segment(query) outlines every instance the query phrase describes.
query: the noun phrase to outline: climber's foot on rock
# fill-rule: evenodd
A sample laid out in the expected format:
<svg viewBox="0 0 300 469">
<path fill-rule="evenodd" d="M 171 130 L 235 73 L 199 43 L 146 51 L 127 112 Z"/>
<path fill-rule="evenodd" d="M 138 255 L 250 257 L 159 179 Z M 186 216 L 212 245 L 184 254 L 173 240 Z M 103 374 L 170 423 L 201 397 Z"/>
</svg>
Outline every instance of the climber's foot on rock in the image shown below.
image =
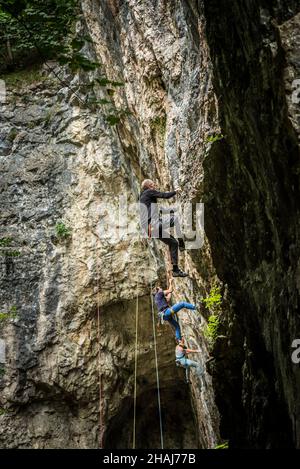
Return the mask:
<svg viewBox="0 0 300 469">
<path fill-rule="evenodd" d="M 207 365 L 211 362 L 215 360 L 215 357 L 211 356 L 212 357 L 209 357 L 207 361 L 204 363 Z"/>
<path fill-rule="evenodd" d="M 185 250 L 185 243 L 183 239 L 181 238 L 178 239 L 179 250 L 182 252 Z"/>
<path fill-rule="evenodd" d="M 173 270 L 173 277 L 187 277 L 188 275 L 188 274 L 184 272 L 179 269 L 175 269 L 177 270 Z"/>
</svg>

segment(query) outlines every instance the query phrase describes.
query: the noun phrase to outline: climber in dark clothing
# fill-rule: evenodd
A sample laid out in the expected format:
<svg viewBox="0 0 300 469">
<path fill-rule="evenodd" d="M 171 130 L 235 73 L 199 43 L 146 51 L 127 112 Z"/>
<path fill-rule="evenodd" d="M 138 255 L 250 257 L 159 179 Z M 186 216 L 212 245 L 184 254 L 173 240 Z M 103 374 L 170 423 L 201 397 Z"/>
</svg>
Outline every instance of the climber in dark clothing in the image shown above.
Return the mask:
<svg viewBox="0 0 300 469">
<path fill-rule="evenodd" d="M 156 191 L 154 182 L 148 179 L 142 182 L 142 192 L 140 196 L 140 210 L 141 226 L 143 233 L 147 236 L 157 238 L 166 244 L 169 248 L 173 270 L 173 277 L 185 277 L 188 275 L 178 268 L 178 248 L 184 250 L 184 242 L 182 238 L 178 238 L 178 242 L 167 230 L 167 228 L 176 226 L 177 230 L 180 230 L 178 219 L 174 215 L 174 208 L 173 210 L 162 208 L 158 208 L 157 199 L 160 198 L 168 199 L 174 197 L 178 191 L 166 192 Z M 164 223 L 159 213 L 167 213 L 171 216 L 167 224 Z"/>
<path fill-rule="evenodd" d="M 182 339 L 180 326 L 177 320 L 175 320 L 173 316 L 177 313 L 184 308 L 192 310 L 196 309 L 195 305 L 185 302 L 180 302 L 176 304 L 171 307 L 169 304 L 171 299 L 173 288 L 172 282 L 171 281 L 168 290 L 164 290 L 159 286 L 157 286 L 154 292 L 154 300 L 156 304 L 158 311 L 159 316 L 164 320 L 169 322 L 175 330 L 175 336 L 178 341 Z"/>
</svg>

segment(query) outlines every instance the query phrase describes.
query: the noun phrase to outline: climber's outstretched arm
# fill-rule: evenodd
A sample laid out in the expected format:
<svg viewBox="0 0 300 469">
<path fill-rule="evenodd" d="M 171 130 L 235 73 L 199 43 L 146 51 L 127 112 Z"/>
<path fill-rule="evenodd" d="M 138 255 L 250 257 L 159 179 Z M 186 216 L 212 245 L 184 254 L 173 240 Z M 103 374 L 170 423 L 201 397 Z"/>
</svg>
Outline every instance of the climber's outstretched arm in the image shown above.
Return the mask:
<svg viewBox="0 0 300 469">
<path fill-rule="evenodd" d="M 187 353 L 201 353 L 201 350 L 197 349 L 193 350 L 194 349 L 188 349 L 187 347 L 186 352 Z"/>
<path fill-rule="evenodd" d="M 165 296 L 166 296 L 173 293 L 174 288 L 173 287 L 174 279 L 172 278 L 170 278 L 169 282 L 168 289 L 164 291 Z"/>
<path fill-rule="evenodd" d="M 165 192 L 158 191 L 154 189 L 150 189 L 152 190 L 149 190 L 149 194 L 151 197 L 160 198 L 168 199 L 173 197 L 176 195 L 177 191 Z"/>
</svg>

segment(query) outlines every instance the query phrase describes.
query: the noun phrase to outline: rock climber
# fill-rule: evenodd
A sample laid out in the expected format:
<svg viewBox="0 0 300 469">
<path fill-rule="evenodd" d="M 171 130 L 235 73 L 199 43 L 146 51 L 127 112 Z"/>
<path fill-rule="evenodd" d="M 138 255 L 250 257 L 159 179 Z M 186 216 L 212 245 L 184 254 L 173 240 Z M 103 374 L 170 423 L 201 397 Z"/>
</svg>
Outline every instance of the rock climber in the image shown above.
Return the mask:
<svg viewBox="0 0 300 469">
<path fill-rule="evenodd" d="M 176 364 L 181 366 L 185 368 L 186 374 L 186 383 L 189 384 L 190 382 L 190 368 L 194 368 L 199 378 L 203 375 L 203 370 L 201 366 L 198 362 L 188 359 L 187 356 L 190 353 L 199 353 L 202 351 L 197 349 L 195 350 L 190 349 L 185 346 L 184 338 L 180 338 L 182 339 L 177 340 L 177 345 L 175 351 L 176 360 Z"/>
<path fill-rule="evenodd" d="M 181 233 L 178 218 L 174 216 L 175 209 L 158 208 L 157 201 L 158 198 L 168 199 L 174 197 L 180 190 L 169 192 L 161 192 L 156 190 L 155 183 L 149 179 L 145 179 L 142 184 L 142 190 L 139 201 L 140 203 L 140 213 L 142 232 L 148 237 L 154 237 L 159 239 L 169 247 L 171 261 L 173 268 L 173 277 L 187 277 L 186 273 L 179 269 L 178 264 L 178 249 L 185 250 L 184 241 L 182 237 L 179 237 L 177 241 L 167 230 L 171 227 L 176 227 L 177 232 Z M 162 213 L 169 213 L 170 216 L 167 223 L 160 215 Z"/>
<path fill-rule="evenodd" d="M 175 337 L 177 340 L 181 340 L 181 331 L 180 326 L 178 322 L 174 317 L 174 315 L 184 308 L 192 310 L 196 309 L 195 305 L 185 302 L 180 302 L 172 306 L 169 305 L 171 297 L 173 290 L 173 285 L 171 280 L 170 284 L 167 290 L 163 290 L 160 286 L 156 286 L 154 293 L 154 300 L 156 304 L 158 310 L 159 318 L 170 323 L 175 330 Z"/>
</svg>

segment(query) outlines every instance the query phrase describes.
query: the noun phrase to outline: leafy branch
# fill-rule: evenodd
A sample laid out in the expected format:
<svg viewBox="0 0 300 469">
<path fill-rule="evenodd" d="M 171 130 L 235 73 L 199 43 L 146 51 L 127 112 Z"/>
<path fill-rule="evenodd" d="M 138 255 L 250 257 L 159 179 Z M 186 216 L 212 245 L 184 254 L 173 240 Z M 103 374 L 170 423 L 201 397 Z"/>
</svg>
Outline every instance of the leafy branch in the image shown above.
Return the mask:
<svg viewBox="0 0 300 469">
<path fill-rule="evenodd" d="M 48 59 L 56 59 L 60 65 L 67 65 L 72 72 L 81 71 L 85 72 L 98 71 L 102 65 L 96 60 L 90 59 L 83 51 L 86 43 L 93 42 L 88 35 L 76 32 L 75 24 L 83 17 L 79 0 L 20 0 L 0 0 L 0 55 L 5 66 L 12 70 L 17 67 L 23 67 L 31 60 L 38 57 L 63 84 L 71 89 L 68 83 L 64 82 L 58 75 L 56 71 L 47 64 Z M 127 110 L 117 109 L 109 99 L 97 98 L 82 98 L 77 94 L 78 100 L 84 105 L 88 103 L 103 105 L 110 104 L 112 107 L 104 118 L 109 125 L 116 125 L 124 115 L 128 114 Z M 80 84 L 78 89 L 89 87 L 93 90 L 95 97 L 99 94 L 97 88 L 104 87 L 109 97 L 114 95 L 116 88 L 124 86 L 124 82 L 109 79 L 102 74 L 87 85 Z"/>
<path fill-rule="evenodd" d="M 211 313 L 208 319 L 207 324 L 203 332 L 205 337 L 213 344 L 215 341 L 219 333 L 220 323 L 220 317 L 222 301 L 222 296 L 220 291 L 220 287 L 216 286 L 213 286 L 210 291 L 208 296 L 202 300 L 205 306 L 209 309 Z"/>
</svg>

